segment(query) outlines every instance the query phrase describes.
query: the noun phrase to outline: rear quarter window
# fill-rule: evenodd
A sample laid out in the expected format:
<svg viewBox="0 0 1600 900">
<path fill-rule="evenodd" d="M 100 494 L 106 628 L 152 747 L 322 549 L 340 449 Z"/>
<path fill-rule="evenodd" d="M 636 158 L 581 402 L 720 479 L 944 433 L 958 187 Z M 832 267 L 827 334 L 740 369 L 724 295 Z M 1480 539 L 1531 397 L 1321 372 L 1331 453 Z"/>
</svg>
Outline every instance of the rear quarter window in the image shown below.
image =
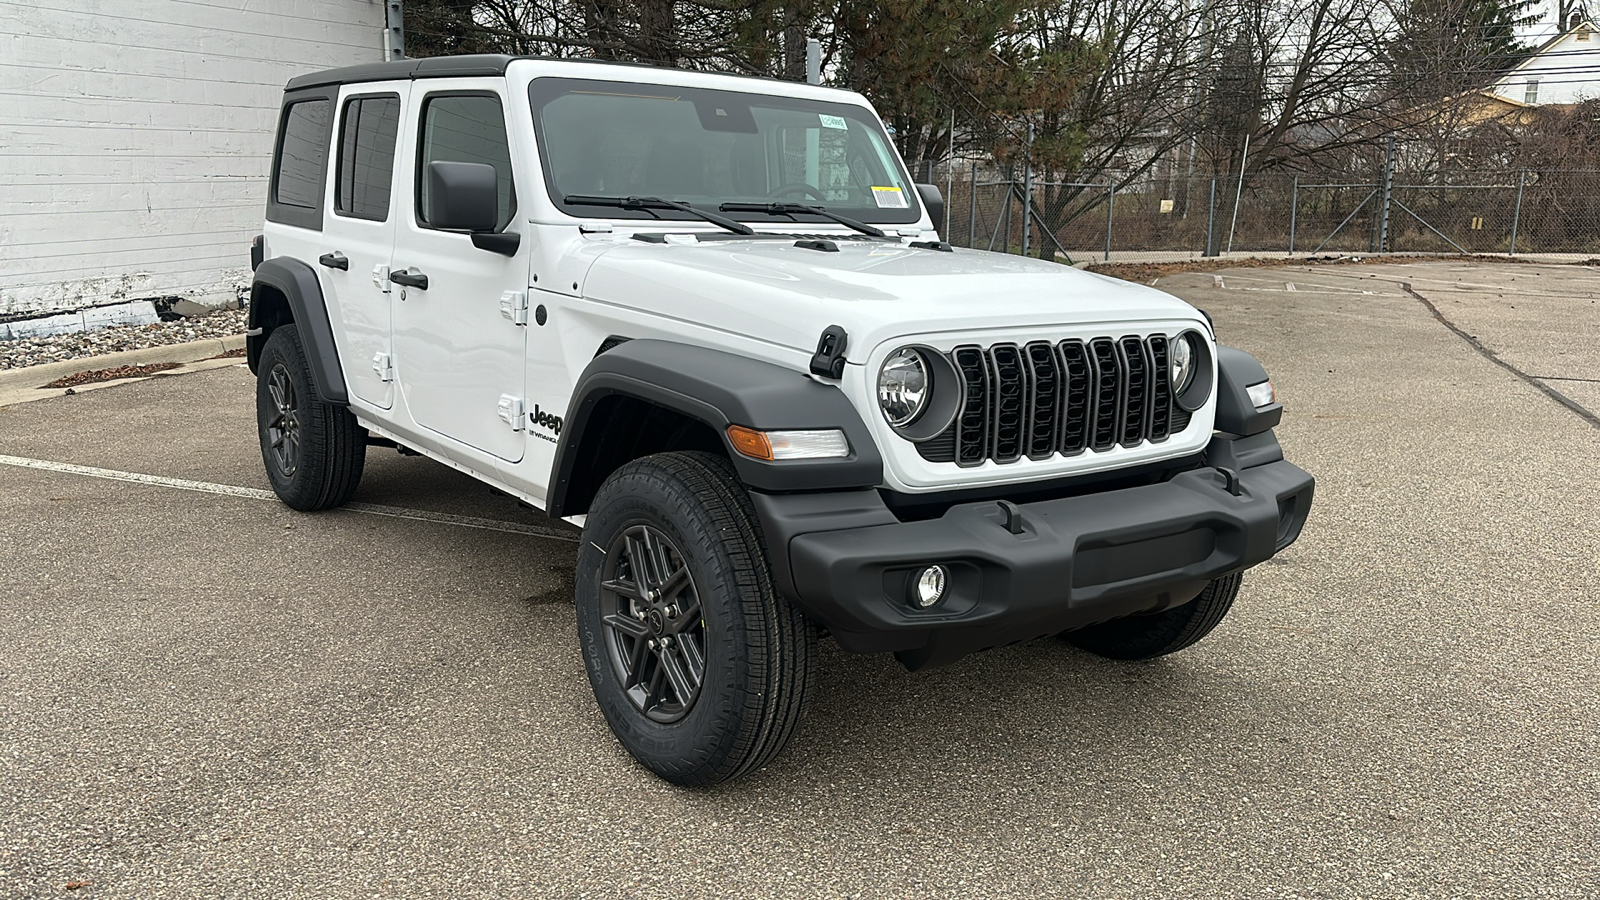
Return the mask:
<svg viewBox="0 0 1600 900">
<path fill-rule="evenodd" d="M 314 96 L 288 102 L 284 107 L 276 143 L 267 204 L 267 219 L 273 222 L 320 230 L 322 204 L 331 136 L 333 104 L 329 96 Z"/>
<path fill-rule="evenodd" d="M 320 205 L 327 150 L 331 104 L 325 100 L 309 100 L 292 104 L 286 111 L 275 180 L 275 200 L 281 204 L 313 209 Z"/>
</svg>

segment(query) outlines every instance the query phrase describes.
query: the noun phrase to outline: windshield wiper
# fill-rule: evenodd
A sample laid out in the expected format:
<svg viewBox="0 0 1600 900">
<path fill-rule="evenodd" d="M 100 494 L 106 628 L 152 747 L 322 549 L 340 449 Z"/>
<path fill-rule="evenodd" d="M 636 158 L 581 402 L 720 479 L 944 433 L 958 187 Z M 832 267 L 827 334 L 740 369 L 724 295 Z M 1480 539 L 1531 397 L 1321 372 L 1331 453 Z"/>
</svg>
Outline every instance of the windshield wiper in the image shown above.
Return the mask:
<svg viewBox="0 0 1600 900">
<path fill-rule="evenodd" d="M 677 201 L 654 197 L 618 197 L 591 195 L 568 195 L 562 200 L 566 204 L 611 207 L 630 210 L 671 209 L 691 214 L 737 234 L 755 235 L 754 229 L 733 219 Z"/>
<path fill-rule="evenodd" d="M 725 212 L 763 212 L 775 215 L 787 215 L 792 218 L 796 213 L 808 213 L 826 218 L 862 233 L 878 237 L 886 237 L 885 232 L 878 228 L 851 218 L 828 211 L 823 207 L 787 202 L 758 203 L 748 202 L 731 202 L 720 204 L 719 209 Z"/>
</svg>

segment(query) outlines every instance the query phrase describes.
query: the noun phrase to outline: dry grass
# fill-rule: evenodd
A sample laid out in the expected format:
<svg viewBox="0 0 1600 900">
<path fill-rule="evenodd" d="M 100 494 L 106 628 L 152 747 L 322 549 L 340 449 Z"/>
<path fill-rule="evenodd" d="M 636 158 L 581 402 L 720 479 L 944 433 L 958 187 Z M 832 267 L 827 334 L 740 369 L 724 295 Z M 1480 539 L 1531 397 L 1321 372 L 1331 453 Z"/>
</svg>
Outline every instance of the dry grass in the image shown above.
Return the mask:
<svg viewBox="0 0 1600 900">
<path fill-rule="evenodd" d="M 131 365 L 81 372 L 61 378 L 41 386 L 42 389 L 70 388 L 83 385 L 127 378 L 148 376 L 180 367 L 181 363 L 170 362 L 145 365 Z"/>
<path fill-rule="evenodd" d="M 1418 255 L 1414 256 L 1345 256 L 1301 257 L 1251 257 L 1224 259 L 1214 258 L 1199 258 L 1167 262 L 1093 263 L 1085 266 L 1085 270 L 1137 283 L 1149 284 L 1157 279 L 1177 274 L 1225 270 L 1317 265 L 1352 265 L 1376 262 L 1389 263 L 1402 263 L 1443 260 L 1482 263 L 1499 263 L 1522 264 L 1525 260 L 1498 255 Z M 1591 260 L 1580 264 L 1589 265 L 1600 261 Z"/>
</svg>

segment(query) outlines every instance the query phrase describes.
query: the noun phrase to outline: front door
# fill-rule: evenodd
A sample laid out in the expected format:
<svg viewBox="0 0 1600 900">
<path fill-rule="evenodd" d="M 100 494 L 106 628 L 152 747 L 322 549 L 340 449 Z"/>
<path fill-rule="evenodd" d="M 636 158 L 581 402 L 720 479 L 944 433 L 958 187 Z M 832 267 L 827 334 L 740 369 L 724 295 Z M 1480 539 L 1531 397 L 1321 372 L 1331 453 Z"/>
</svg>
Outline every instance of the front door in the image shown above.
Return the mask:
<svg viewBox="0 0 1600 900">
<path fill-rule="evenodd" d="M 449 88 L 429 89 L 424 82 L 413 82 L 406 153 L 410 208 L 399 224 L 391 266 L 395 301 L 394 338 L 395 364 L 405 401 L 415 422 L 430 431 L 511 462 L 520 461 L 524 451 L 523 376 L 526 328 L 501 313 L 502 293 L 526 290 L 529 246 L 525 239 L 512 256 L 477 248 L 468 234 L 437 230 L 427 224 L 428 164 L 436 160 L 492 164 L 499 175 L 499 231 L 522 231 L 516 220 L 516 194 L 500 79 L 453 79 Z"/>
<path fill-rule="evenodd" d="M 391 360 L 391 294 L 388 273 L 395 232 L 394 197 L 407 195 L 395 188 L 393 178 L 403 103 L 402 92 L 409 92 L 409 83 L 348 86 L 340 98 L 331 171 L 331 214 L 325 216 L 317 268 L 338 341 L 347 386 L 354 397 L 383 409 L 391 408 L 393 398 L 393 370 Z"/>
</svg>

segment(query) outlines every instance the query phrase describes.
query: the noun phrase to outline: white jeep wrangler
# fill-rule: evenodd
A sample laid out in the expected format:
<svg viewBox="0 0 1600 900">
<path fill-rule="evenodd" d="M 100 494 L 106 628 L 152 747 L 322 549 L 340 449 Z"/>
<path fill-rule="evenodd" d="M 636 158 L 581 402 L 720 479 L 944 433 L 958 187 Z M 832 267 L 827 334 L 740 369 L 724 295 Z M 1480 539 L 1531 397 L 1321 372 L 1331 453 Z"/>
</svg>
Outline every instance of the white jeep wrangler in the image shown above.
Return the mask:
<svg viewBox="0 0 1600 900">
<path fill-rule="evenodd" d="M 1206 636 L 1234 602 L 1242 573 L 1297 538 L 1312 500 L 1312 477 L 1285 460 L 1272 431 L 1282 414 L 1266 374 L 1250 355 L 1216 345 L 1208 318 L 1173 296 L 1047 262 L 953 248 L 938 238 L 939 192 L 913 184 L 874 110 L 856 93 L 771 80 L 582 61 L 475 56 L 398 61 L 296 77 L 285 92 L 262 237 L 255 243 L 248 346 L 264 461 L 275 492 L 296 510 L 330 509 L 352 497 L 368 445 L 397 446 L 438 460 L 583 529 L 576 576 L 578 639 L 599 707 L 625 748 L 659 776 L 682 785 L 719 782 L 763 766 L 791 739 L 814 677 L 819 634 L 857 652 L 892 652 L 911 669 L 1050 634 L 1109 657 L 1136 660 L 1174 652 Z"/>
</svg>

